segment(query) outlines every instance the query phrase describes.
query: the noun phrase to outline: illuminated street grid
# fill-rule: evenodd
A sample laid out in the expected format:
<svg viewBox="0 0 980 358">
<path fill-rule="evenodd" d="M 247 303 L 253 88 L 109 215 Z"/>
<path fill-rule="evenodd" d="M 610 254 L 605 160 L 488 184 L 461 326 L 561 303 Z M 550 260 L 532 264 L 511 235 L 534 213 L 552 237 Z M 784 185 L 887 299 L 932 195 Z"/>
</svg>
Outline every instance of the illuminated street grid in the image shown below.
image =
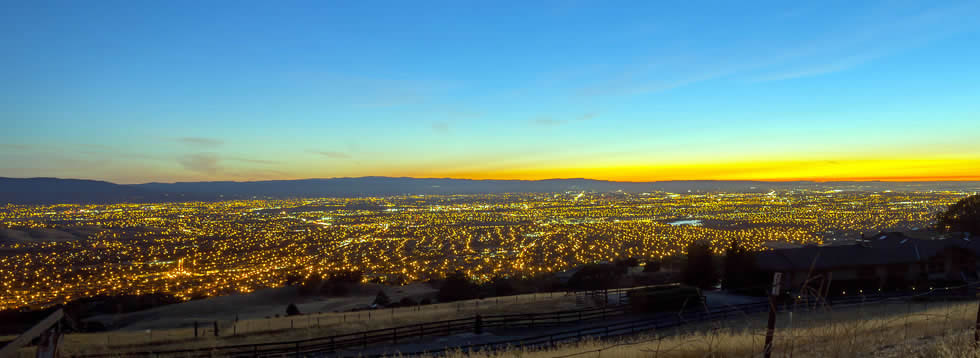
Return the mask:
<svg viewBox="0 0 980 358">
<path fill-rule="evenodd" d="M 7 239 L 0 244 L 0 309 L 46 306 L 82 297 L 106 294 L 170 293 L 182 298 L 252 291 L 258 288 L 283 285 L 287 274 L 361 269 L 367 277 L 392 282 L 425 280 L 460 268 L 476 279 L 487 279 L 495 275 L 524 275 L 565 270 L 578 264 L 624 257 L 657 258 L 680 253 L 693 240 L 710 239 L 719 253 L 734 239 L 755 250 L 765 242 L 818 243 L 836 238 L 854 239 L 861 232 L 925 228 L 935 213 L 966 194 L 951 192 L 907 193 L 789 192 L 764 194 L 593 194 L 585 193 L 446 196 L 413 196 L 353 199 L 264 200 L 154 204 L 15 206 L 0 207 L 0 227 L 37 232 L 71 232 L 83 239 L 52 241 Z M 671 225 L 683 220 L 700 220 L 700 225 Z"/>
</svg>

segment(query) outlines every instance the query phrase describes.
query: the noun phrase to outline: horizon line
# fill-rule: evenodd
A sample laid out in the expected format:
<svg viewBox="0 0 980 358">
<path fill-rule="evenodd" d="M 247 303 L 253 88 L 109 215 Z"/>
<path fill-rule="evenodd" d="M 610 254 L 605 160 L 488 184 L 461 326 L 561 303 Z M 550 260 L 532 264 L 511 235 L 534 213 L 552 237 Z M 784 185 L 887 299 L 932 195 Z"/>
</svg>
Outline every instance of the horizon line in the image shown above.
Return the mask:
<svg viewBox="0 0 980 358">
<path fill-rule="evenodd" d="M 173 184 L 184 183 L 245 183 L 285 181 L 321 180 L 379 178 L 427 180 L 456 180 L 479 181 L 515 181 L 534 182 L 558 180 L 587 180 L 617 183 L 631 183 L 640 184 L 645 183 L 688 182 L 698 181 L 707 182 L 745 182 L 778 183 L 808 182 L 817 183 L 853 182 L 882 183 L 931 183 L 954 182 L 980 182 L 980 176 L 946 176 L 924 177 L 854 177 L 832 178 L 791 178 L 769 179 L 676 179 L 643 181 L 602 179 L 581 177 L 562 177 L 539 179 L 512 179 L 445 177 L 423 177 L 401 176 L 368 175 L 366 176 L 325 177 L 315 177 L 280 179 L 223 180 L 177 181 L 170 182 L 160 181 L 153 181 L 133 183 L 120 183 L 105 179 L 77 178 L 49 177 L 16 177 L 0 176 L 0 179 L 20 179 L 24 180 L 35 179 L 81 180 L 104 182 L 117 185 Z"/>
</svg>

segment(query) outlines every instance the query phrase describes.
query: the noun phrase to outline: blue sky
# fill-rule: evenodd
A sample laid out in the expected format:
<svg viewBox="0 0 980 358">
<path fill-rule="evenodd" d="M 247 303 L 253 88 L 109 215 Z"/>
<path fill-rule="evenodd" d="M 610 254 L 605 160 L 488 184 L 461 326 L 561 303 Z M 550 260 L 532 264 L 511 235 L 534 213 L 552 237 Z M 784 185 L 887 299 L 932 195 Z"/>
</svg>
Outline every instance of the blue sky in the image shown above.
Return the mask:
<svg viewBox="0 0 980 358">
<path fill-rule="evenodd" d="M 819 3 L 700 1 L 678 3 L 562 1 L 546 2 L 229 2 L 37 1 L 0 4 L 0 38 L 6 53 L 0 60 L 0 177 L 58 176 L 131 182 L 201 180 L 246 180 L 375 175 L 487 178 L 583 177 L 624 180 L 709 179 L 811 179 L 980 178 L 980 70 L 976 66 L 980 53 L 980 1 L 918 2 L 823 2 Z"/>
</svg>

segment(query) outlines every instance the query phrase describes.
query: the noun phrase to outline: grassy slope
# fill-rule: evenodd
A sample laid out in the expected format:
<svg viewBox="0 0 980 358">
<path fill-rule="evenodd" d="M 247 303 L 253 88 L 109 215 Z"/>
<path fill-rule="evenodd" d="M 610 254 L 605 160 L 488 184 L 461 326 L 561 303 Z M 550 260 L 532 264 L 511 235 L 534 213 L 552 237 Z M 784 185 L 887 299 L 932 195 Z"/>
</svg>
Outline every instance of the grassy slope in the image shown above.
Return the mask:
<svg viewBox="0 0 980 358">
<path fill-rule="evenodd" d="M 779 314 L 772 357 L 974 357 L 972 329 L 976 318 L 977 302 L 961 303 L 919 305 L 897 304 L 849 308 L 832 311 L 824 310 L 809 313 L 795 312 L 791 321 L 789 313 Z M 648 333 L 611 341 L 592 340 L 566 344 L 547 350 L 531 350 L 521 349 L 477 354 L 484 357 L 552 358 L 557 357 L 678 357 L 759 357 L 762 353 L 765 335 L 766 314 L 753 314 L 742 319 L 699 324 L 655 333 Z M 463 351 L 447 355 L 451 358 L 470 356 Z"/>
<path fill-rule="evenodd" d="M 195 339 L 192 328 L 156 329 L 149 334 L 145 330 L 71 334 L 64 337 L 63 352 L 68 354 L 89 353 L 117 353 L 132 351 L 179 349 L 237 344 L 285 341 L 318 337 L 426 322 L 468 317 L 478 314 L 496 314 L 540 312 L 580 308 L 573 296 L 566 296 L 560 293 L 550 294 L 545 293 L 514 296 L 499 299 L 493 298 L 402 308 L 375 310 L 355 312 L 311 314 L 294 317 L 242 320 L 238 322 L 225 322 L 219 325 L 220 337 L 215 337 L 210 333 L 211 325 L 202 325 L 201 330 L 207 329 L 207 336 Z"/>
</svg>

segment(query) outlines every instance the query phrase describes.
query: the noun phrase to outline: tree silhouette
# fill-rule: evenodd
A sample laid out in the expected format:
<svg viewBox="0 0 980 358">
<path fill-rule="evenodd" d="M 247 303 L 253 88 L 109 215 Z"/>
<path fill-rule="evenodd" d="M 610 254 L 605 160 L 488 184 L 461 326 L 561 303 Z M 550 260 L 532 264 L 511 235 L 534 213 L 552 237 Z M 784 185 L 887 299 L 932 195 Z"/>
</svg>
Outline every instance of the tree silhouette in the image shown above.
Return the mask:
<svg viewBox="0 0 980 358">
<path fill-rule="evenodd" d="M 287 306 L 286 311 L 286 315 L 289 316 L 293 316 L 300 315 L 301 313 L 296 305 L 292 303 L 291 303 Z"/>
<path fill-rule="evenodd" d="M 383 290 L 379 290 L 373 303 L 379 306 L 386 306 L 390 304 L 390 299 L 385 293 Z"/>
<path fill-rule="evenodd" d="M 718 275 L 713 260 L 710 242 L 706 241 L 699 241 L 690 244 L 687 248 L 687 263 L 683 272 L 683 283 L 704 289 L 713 287 L 718 281 Z"/>
<path fill-rule="evenodd" d="M 722 287 L 727 290 L 735 290 L 746 289 L 760 284 L 760 279 L 764 274 L 759 271 L 756 264 L 754 254 L 749 251 L 737 241 L 733 241 L 730 246 L 726 249 L 726 254 L 723 261 L 724 275 L 722 279 Z M 766 280 L 762 279 L 761 283 L 764 284 Z"/>
<path fill-rule="evenodd" d="M 568 287 L 575 290 L 602 290 L 612 288 L 620 279 L 625 270 L 625 268 L 610 264 L 588 264 L 580 268 L 568 281 Z"/>
<path fill-rule="evenodd" d="M 980 234 L 980 195 L 973 195 L 962 199 L 952 205 L 945 211 L 938 214 L 936 227 L 939 232 L 969 232 L 973 234 Z"/>
<path fill-rule="evenodd" d="M 462 271 L 456 271 L 446 277 L 445 281 L 440 288 L 436 298 L 441 302 L 446 302 L 474 298 L 480 295 L 478 291 L 479 287 L 476 283 L 472 282 Z"/>
</svg>

